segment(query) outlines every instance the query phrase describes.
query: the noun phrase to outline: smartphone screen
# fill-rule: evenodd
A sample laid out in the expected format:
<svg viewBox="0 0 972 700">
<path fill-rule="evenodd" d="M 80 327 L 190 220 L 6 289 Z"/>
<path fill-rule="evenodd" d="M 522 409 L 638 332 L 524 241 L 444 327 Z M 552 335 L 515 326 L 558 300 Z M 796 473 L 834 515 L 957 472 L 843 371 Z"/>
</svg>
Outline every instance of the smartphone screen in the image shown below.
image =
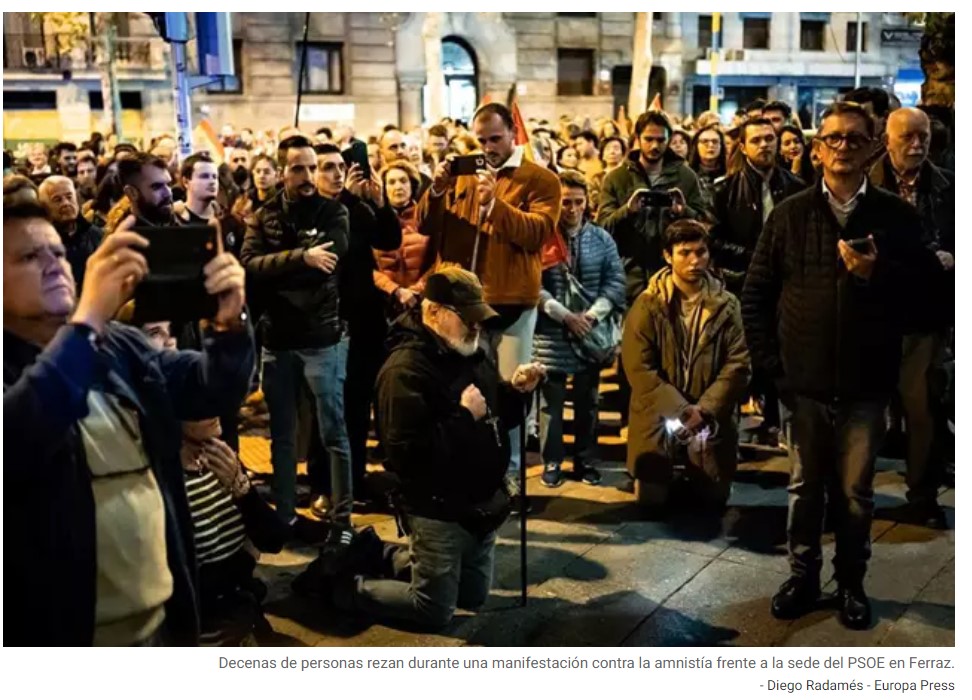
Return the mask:
<svg viewBox="0 0 972 700">
<path fill-rule="evenodd" d="M 349 168 L 354 164 L 358 164 L 366 180 L 370 180 L 371 176 L 371 169 L 368 157 L 367 146 L 364 142 L 358 141 L 354 141 L 351 146 L 343 151 L 342 155 Z"/>
<path fill-rule="evenodd" d="M 214 227 L 197 225 L 178 227 L 134 227 L 133 231 L 149 240 L 149 247 L 143 251 L 148 264 L 149 273 L 135 291 L 135 317 L 139 323 L 158 321 L 188 321 L 214 317 L 218 307 L 217 297 L 207 293 L 204 284 L 204 268 L 217 254 L 217 232 Z"/>
</svg>

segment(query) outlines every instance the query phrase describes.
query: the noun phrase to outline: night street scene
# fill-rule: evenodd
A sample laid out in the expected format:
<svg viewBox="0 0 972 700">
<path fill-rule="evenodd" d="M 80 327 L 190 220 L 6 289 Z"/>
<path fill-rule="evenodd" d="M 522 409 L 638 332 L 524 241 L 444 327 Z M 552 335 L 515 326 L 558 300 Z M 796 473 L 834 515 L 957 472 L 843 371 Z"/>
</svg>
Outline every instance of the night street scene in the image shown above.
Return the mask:
<svg viewBox="0 0 972 700">
<path fill-rule="evenodd" d="M 438 647 L 953 647 L 955 643 L 955 14 L 909 12 L 198 12 L 4 12 L 4 470 L 5 646 Z"/>
</svg>

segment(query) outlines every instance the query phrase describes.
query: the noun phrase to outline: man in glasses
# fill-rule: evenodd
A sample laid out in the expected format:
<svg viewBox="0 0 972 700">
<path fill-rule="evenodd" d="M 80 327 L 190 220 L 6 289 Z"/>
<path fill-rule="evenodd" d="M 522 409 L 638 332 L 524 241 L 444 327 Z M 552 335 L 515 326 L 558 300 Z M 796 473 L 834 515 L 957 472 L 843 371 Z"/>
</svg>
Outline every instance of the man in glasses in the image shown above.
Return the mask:
<svg viewBox="0 0 972 700">
<path fill-rule="evenodd" d="M 791 575 L 772 600 L 771 611 L 779 619 L 794 619 L 814 609 L 820 594 L 821 540 L 825 498 L 827 492 L 836 540 L 835 566 L 841 623 L 855 630 L 869 627 L 872 615 L 863 584 L 870 547 L 875 457 L 884 431 L 884 410 L 898 380 L 902 336 L 906 323 L 933 302 L 933 288 L 943 273 L 937 257 L 920 242 L 921 223 L 915 210 L 895 196 L 869 184 L 864 171 L 875 132 L 873 118 L 860 104 L 836 103 L 826 111 L 812 148 L 823 168 L 821 184 L 791 197 L 773 209 L 761 233 L 743 291 L 743 317 L 754 362 L 765 368 L 777 383 L 783 403 L 793 410 L 793 431 L 797 449 L 789 486 L 788 540 Z"/>
</svg>

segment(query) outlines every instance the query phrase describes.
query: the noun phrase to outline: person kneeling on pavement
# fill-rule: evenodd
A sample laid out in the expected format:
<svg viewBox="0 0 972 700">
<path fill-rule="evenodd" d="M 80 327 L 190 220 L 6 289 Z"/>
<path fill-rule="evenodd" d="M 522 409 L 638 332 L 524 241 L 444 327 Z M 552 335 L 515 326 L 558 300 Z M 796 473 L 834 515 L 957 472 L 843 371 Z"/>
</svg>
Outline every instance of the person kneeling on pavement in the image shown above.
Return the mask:
<svg viewBox="0 0 972 700">
<path fill-rule="evenodd" d="M 518 366 L 510 383 L 502 383 L 496 363 L 480 346 L 480 329 L 499 315 L 483 300 L 483 291 L 475 275 L 459 268 L 448 268 L 429 277 L 422 303 L 398 319 L 389 341 L 391 352 L 377 380 L 378 433 L 386 451 L 386 467 L 401 480 L 395 500 L 400 524 L 408 536 L 408 558 L 384 554 L 399 565 L 386 572 L 388 578 L 350 577 L 331 579 L 324 587 L 338 607 L 382 618 L 434 628 L 448 624 L 457 607 L 474 611 L 484 605 L 491 586 L 496 532 L 510 514 L 510 501 L 503 482 L 510 454 L 509 431 L 523 421 L 528 396 L 546 374 L 539 363 Z"/>
<path fill-rule="evenodd" d="M 701 505 L 720 510 L 729 499 L 731 482 L 737 466 L 737 428 L 733 410 L 744 395 L 752 372 L 743 330 L 739 301 L 725 289 L 724 283 L 709 272 L 709 239 L 705 226 L 694 220 L 680 220 L 670 225 L 665 232 L 664 256 L 668 265 L 653 276 L 646 291 L 637 298 L 626 321 L 622 343 L 622 361 L 632 385 L 627 469 L 634 480 L 639 503 L 662 513 L 667 505 L 675 464 L 684 464 L 688 478 L 698 482 Z"/>
</svg>

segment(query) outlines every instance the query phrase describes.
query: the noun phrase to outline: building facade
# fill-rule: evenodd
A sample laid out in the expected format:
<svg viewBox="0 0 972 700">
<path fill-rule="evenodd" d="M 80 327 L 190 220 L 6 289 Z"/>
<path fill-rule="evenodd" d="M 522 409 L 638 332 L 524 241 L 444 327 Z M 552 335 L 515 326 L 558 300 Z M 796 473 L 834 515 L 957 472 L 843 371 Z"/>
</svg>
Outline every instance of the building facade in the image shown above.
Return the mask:
<svg viewBox="0 0 972 700">
<path fill-rule="evenodd" d="M 525 118 L 556 120 L 562 114 L 598 117 L 614 113 L 629 100 L 635 13 L 348 13 L 310 13 L 306 61 L 303 49 L 305 13 L 232 13 L 236 75 L 193 91 L 193 123 L 206 118 L 218 129 L 222 124 L 274 130 L 294 122 L 300 76 L 303 82 L 300 115 L 301 126 L 352 124 L 360 135 L 374 133 L 387 123 L 416 126 L 440 111 L 464 119 L 486 98 L 504 102 L 514 92 Z M 717 48 L 717 87 L 725 115 L 758 97 L 783 99 L 797 105 L 811 118 L 817 108 L 854 84 L 857 13 L 724 13 Z M 67 47 L 36 13 L 4 13 L 4 141 L 82 139 L 104 126 L 102 83 L 104 51 L 101 39 L 90 36 Z M 174 129 L 170 52 L 144 13 L 119 14 L 116 71 L 122 98 L 124 139 L 135 140 Z M 711 16 L 697 13 L 653 13 L 651 50 L 654 61 L 645 104 L 657 93 L 670 113 L 696 113 L 708 107 L 712 47 Z M 860 71 L 864 83 L 892 87 L 901 68 L 917 64 L 917 31 L 907 29 L 901 13 L 865 13 Z M 429 60 L 441 60 L 442 110 L 433 107 L 427 87 Z M 896 47 L 884 36 L 890 27 L 898 30 Z"/>
</svg>

